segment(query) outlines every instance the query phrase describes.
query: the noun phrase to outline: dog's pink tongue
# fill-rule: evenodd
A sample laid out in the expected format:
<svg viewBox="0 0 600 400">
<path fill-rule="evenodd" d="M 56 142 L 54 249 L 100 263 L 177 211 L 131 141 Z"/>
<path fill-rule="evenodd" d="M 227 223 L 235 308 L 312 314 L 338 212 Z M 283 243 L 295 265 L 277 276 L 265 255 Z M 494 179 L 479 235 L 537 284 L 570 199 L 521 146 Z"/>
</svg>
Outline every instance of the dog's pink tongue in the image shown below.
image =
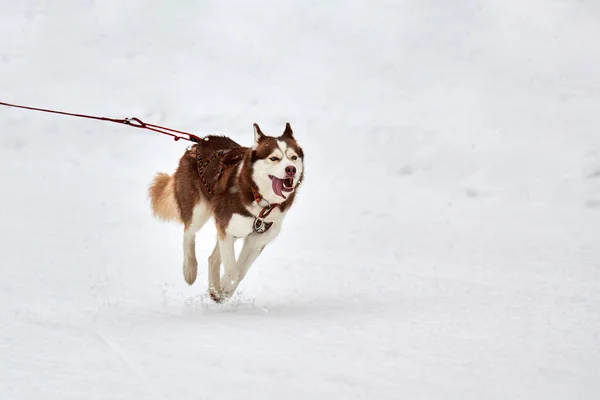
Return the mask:
<svg viewBox="0 0 600 400">
<path fill-rule="evenodd" d="M 283 185 L 283 180 L 273 177 L 272 180 L 272 188 L 275 193 L 276 194 L 281 197 L 285 199 L 286 199 L 286 196 L 282 193 Z"/>
</svg>

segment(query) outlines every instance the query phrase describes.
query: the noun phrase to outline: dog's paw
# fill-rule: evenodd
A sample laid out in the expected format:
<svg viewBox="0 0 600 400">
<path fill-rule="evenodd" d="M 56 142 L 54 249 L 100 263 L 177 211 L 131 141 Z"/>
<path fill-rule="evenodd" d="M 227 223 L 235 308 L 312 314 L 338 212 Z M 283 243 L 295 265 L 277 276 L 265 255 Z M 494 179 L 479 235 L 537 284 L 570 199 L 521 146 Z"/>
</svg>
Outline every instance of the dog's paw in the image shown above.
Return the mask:
<svg viewBox="0 0 600 400">
<path fill-rule="evenodd" d="M 224 296 L 222 291 L 211 287 L 209 290 L 209 294 L 213 301 L 219 304 L 223 303 L 225 301 L 226 297 Z"/>
<path fill-rule="evenodd" d="M 209 294 L 210 296 L 216 303 L 221 304 L 225 302 L 231 298 L 233 294 L 233 291 L 225 289 L 215 290 L 217 289 L 211 288 L 209 290 Z"/>
<path fill-rule="evenodd" d="M 196 260 L 187 260 L 184 262 L 183 269 L 183 273 L 185 281 L 190 285 L 191 285 L 195 282 L 197 275 L 197 270 L 198 264 Z"/>
</svg>

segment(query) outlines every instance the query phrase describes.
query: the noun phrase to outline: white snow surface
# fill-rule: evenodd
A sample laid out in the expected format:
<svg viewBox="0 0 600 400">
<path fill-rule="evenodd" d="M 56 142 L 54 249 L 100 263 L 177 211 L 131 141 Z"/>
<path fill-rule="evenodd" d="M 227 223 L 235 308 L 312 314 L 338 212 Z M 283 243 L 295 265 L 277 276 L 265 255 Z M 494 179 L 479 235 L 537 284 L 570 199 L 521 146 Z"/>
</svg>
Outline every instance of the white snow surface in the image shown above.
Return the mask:
<svg viewBox="0 0 600 400">
<path fill-rule="evenodd" d="M 146 188 L 156 172 L 173 172 L 187 143 L 114 124 L 0 107 L 0 400 L 46 399 L 599 399 L 600 391 L 600 2 L 587 0 L 423 1 L 185 1 L 177 2 L 0 0 L 0 101 L 114 117 L 138 116 L 145 121 L 203 134 L 227 134 L 242 144 L 251 145 L 253 121 L 267 133 L 280 134 L 288 120 L 305 151 L 306 180 L 277 240 L 259 258 L 229 304 L 215 305 L 206 295 L 206 260 L 216 238 L 210 223 L 198 236 L 199 280 L 189 288 L 182 277 L 182 228 L 152 218 Z"/>
</svg>

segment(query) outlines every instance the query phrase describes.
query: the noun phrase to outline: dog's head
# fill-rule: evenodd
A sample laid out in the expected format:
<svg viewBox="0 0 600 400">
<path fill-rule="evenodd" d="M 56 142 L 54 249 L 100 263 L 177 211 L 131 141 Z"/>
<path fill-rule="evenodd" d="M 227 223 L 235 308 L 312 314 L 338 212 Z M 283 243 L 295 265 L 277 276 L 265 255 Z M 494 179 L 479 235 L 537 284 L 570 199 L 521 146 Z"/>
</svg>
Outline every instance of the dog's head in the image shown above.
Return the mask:
<svg viewBox="0 0 600 400">
<path fill-rule="evenodd" d="M 265 135 L 255 122 L 254 127 L 254 142 L 251 159 L 253 169 L 252 178 L 257 185 L 262 196 L 271 203 L 280 203 L 295 191 L 302 180 L 304 169 L 303 159 L 304 155 L 294 136 L 291 126 L 287 122 L 283 134 L 277 137 Z"/>
</svg>

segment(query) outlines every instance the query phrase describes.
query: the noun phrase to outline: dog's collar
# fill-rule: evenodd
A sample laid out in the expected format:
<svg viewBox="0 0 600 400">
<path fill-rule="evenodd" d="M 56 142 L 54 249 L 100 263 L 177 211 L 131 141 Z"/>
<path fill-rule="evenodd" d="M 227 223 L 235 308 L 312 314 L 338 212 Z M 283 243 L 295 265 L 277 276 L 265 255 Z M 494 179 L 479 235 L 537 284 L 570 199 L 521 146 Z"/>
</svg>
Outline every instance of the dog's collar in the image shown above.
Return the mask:
<svg viewBox="0 0 600 400">
<path fill-rule="evenodd" d="M 251 187 L 253 194 L 253 196 L 258 205 L 262 207 L 262 208 L 258 216 L 256 216 L 253 226 L 253 230 L 257 233 L 261 234 L 267 232 L 274 222 L 268 222 L 264 220 L 273 210 L 279 206 L 279 203 L 272 204 L 267 201 L 260 193 L 257 186 L 253 183 Z M 261 205 L 263 201 L 267 203 L 266 207 Z"/>
<path fill-rule="evenodd" d="M 253 183 L 251 186 L 251 188 L 253 195 L 254 199 L 257 203 L 258 205 L 263 207 L 263 209 L 268 208 L 275 208 L 279 206 L 279 204 L 277 203 L 272 204 L 261 195 L 257 186 Z M 263 206 L 263 202 L 264 203 L 268 204 L 265 206 Z"/>
</svg>

